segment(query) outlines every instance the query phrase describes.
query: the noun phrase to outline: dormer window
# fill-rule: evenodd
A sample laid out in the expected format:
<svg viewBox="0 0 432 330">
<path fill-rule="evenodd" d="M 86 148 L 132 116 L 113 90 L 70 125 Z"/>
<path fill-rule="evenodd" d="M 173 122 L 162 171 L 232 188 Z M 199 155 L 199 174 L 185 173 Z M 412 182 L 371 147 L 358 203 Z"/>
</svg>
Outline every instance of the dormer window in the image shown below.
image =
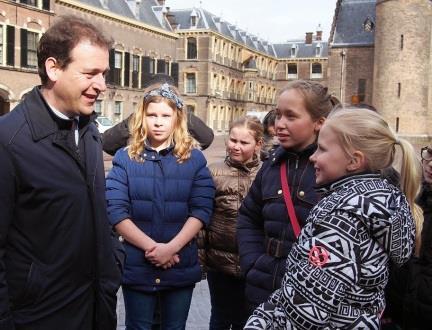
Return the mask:
<svg viewBox="0 0 432 330">
<path fill-rule="evenodd" d="M 195 9 L 193 9 L 190 15 L 190 24 L 191 28 L 195 27 L 197 26 L 197 22 L 198 14 Z"/>
<path fill-rule="evenodd" d="M 196 17 L 197 16 L 191 16 L 191 26 L 194 27 L 196 26 L 196 20 L 197 22 Z"/>
<path fill-rule="evenodd" d="M 374 23 L 370 17 L 367 17 L 363 24 L 363 27 L 364 31 L 368 32 L 372 32 L 374 29 L 375 24 Z"/>
<path fill-rule="evenodd" d="M 318 43 L 316 46 L 315 51 L 315 56 L 318 57 L 321 55 L 321 44 Z"/>
<path fill-rule="evenodd" d="M 291 57 L 295 57 L 296 55 L 296 45 L 292 45 L 291 50 Z"/>
</svg>

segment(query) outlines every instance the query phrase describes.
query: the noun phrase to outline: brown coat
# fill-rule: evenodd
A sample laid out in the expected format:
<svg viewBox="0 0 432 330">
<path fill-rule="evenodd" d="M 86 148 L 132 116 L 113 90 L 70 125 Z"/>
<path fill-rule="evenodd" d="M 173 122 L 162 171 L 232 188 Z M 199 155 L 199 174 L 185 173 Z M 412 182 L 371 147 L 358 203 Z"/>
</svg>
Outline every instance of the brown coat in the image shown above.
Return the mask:
<svg viewBox="0 0 432 330">
<path fill-rule="evenodd" d="M 261 165 L 261 163 L 257 157 L 245 165 L 233 163 L 228 156 L 224 161 L 217 162 L 209 166 L 214 182 L 216 188 L 216 192 L 213 216 L 210 223 L 205 232 L 200 232 L 200 238 L 204 240 L 200 245 L 204 245 L 205 249 L 200 251 L 201 261 L 207 270 L 219 271 L 237 277 L 241 276 L 236 235 L 236 225 L 239 208 L 249 189 Z"/>
</svg>

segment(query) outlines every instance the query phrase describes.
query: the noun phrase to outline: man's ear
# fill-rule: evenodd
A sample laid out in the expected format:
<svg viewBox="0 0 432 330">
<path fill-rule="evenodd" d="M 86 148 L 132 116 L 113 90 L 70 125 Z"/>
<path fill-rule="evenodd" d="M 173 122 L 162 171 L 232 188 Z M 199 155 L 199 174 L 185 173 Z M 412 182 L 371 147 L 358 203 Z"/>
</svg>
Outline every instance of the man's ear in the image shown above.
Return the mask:
<svg viewBox="0 0 432 330">
<path fill-rule="evenodd" d="M 326 118 L 324 117 L 322 117 L 318 119 L 315 123 L 315 132 L 317 132 L 318 133 L 322 127 L 324 123 Z"/>
<path fill-rule="evenodd" d="M 367 160 L 363 152 L 357 150 L 351 155 L 351 159 L 348 165 L 347 166 L 347 171 L 350 172 L 360 172 L 366 169 L 367 165 Z"/>
<path fill-rule="evenodd" d="M 45 64 L 45 69 L 49 79 L 53 82 L 57 81 L 58 79 L 59 71 L 60 69 L 58 63 L 56 59 L 52 57 L 50 57 L 46 59 Z"/>
</svg>

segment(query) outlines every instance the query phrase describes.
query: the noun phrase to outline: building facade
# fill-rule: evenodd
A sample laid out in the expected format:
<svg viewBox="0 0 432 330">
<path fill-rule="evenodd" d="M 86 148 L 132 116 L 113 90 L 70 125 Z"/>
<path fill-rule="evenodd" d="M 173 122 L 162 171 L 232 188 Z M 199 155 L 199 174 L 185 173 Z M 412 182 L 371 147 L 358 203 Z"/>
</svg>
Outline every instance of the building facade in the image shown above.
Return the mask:
<svg viewBox="0 0 432 330">
<path fill-rule="evenodd" d="M 113 37 L 114 45 L 110 52 L 110 72 L 107 78 L 108 90 L 100 96 L 95 106 L 95 111 L 118 122 L 133 112 L 142 100 L 143 88 L 155 73 L 164 73 L 174 78 L 185 101 L 187 111 L 192 111 L 217 132 L 226 132 L 232 120 L 248 113 L 266 112 L 274 108 L 277 91 L 290 80 L 301 79 L 314 79 L 326 84 L 327 74 L 327 42 L 322 41 L 322 31 L 306 34 L 305 40 L 295 40 L 277 44 L 272 44 L 246 32 L 201 8 L 170 10 L 162 0 L 0 0 L 0 27 L 2 31 L 0 42 L 0 107 L 2 113 L 9 112 L 32 86 L 39 84 L 35 59 L 35 48 L 41 35 L 50 25 L 57 15 L 71 14 L 88 19 L 101 27 Z M 21 38 L 27 38 L 29 44 L 23 46 Z M 27 51 L 27 57 L 23 55 L 23 49 Z M 27 37 L 23 31 L 27 29 Z"/>
</svg>

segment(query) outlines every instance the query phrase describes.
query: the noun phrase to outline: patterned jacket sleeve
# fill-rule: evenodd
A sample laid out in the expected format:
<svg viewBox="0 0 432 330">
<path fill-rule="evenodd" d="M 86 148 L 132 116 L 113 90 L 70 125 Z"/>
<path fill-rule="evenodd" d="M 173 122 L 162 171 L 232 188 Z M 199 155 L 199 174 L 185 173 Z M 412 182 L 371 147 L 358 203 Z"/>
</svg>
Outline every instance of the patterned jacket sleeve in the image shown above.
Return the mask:
<svg viewBox="0 0 432 330">
<path fill-rule="evenodd" d="M 249 319 L 245 330 L 282 328 L 290 329 L 292 325 L 310 324 L 310 328 L 324 328 L 328 323 L 329 319 L 338 309 L 341 301 L 344 297 L 347 290 L 358 282 L 359 274 L 360 242 L 356 226 L 360 223 L 354 219 L 353 215 L 342 210 L 335 210 L 326 217 L 324 221 L 317 223 L 308 223 L 303 229 L 298 241 L 290 253 L 287 263 L 287 270 L 282 283 L 282 288 L 274 292 L 267 302 L 260 305 Z"/>
</svg>

